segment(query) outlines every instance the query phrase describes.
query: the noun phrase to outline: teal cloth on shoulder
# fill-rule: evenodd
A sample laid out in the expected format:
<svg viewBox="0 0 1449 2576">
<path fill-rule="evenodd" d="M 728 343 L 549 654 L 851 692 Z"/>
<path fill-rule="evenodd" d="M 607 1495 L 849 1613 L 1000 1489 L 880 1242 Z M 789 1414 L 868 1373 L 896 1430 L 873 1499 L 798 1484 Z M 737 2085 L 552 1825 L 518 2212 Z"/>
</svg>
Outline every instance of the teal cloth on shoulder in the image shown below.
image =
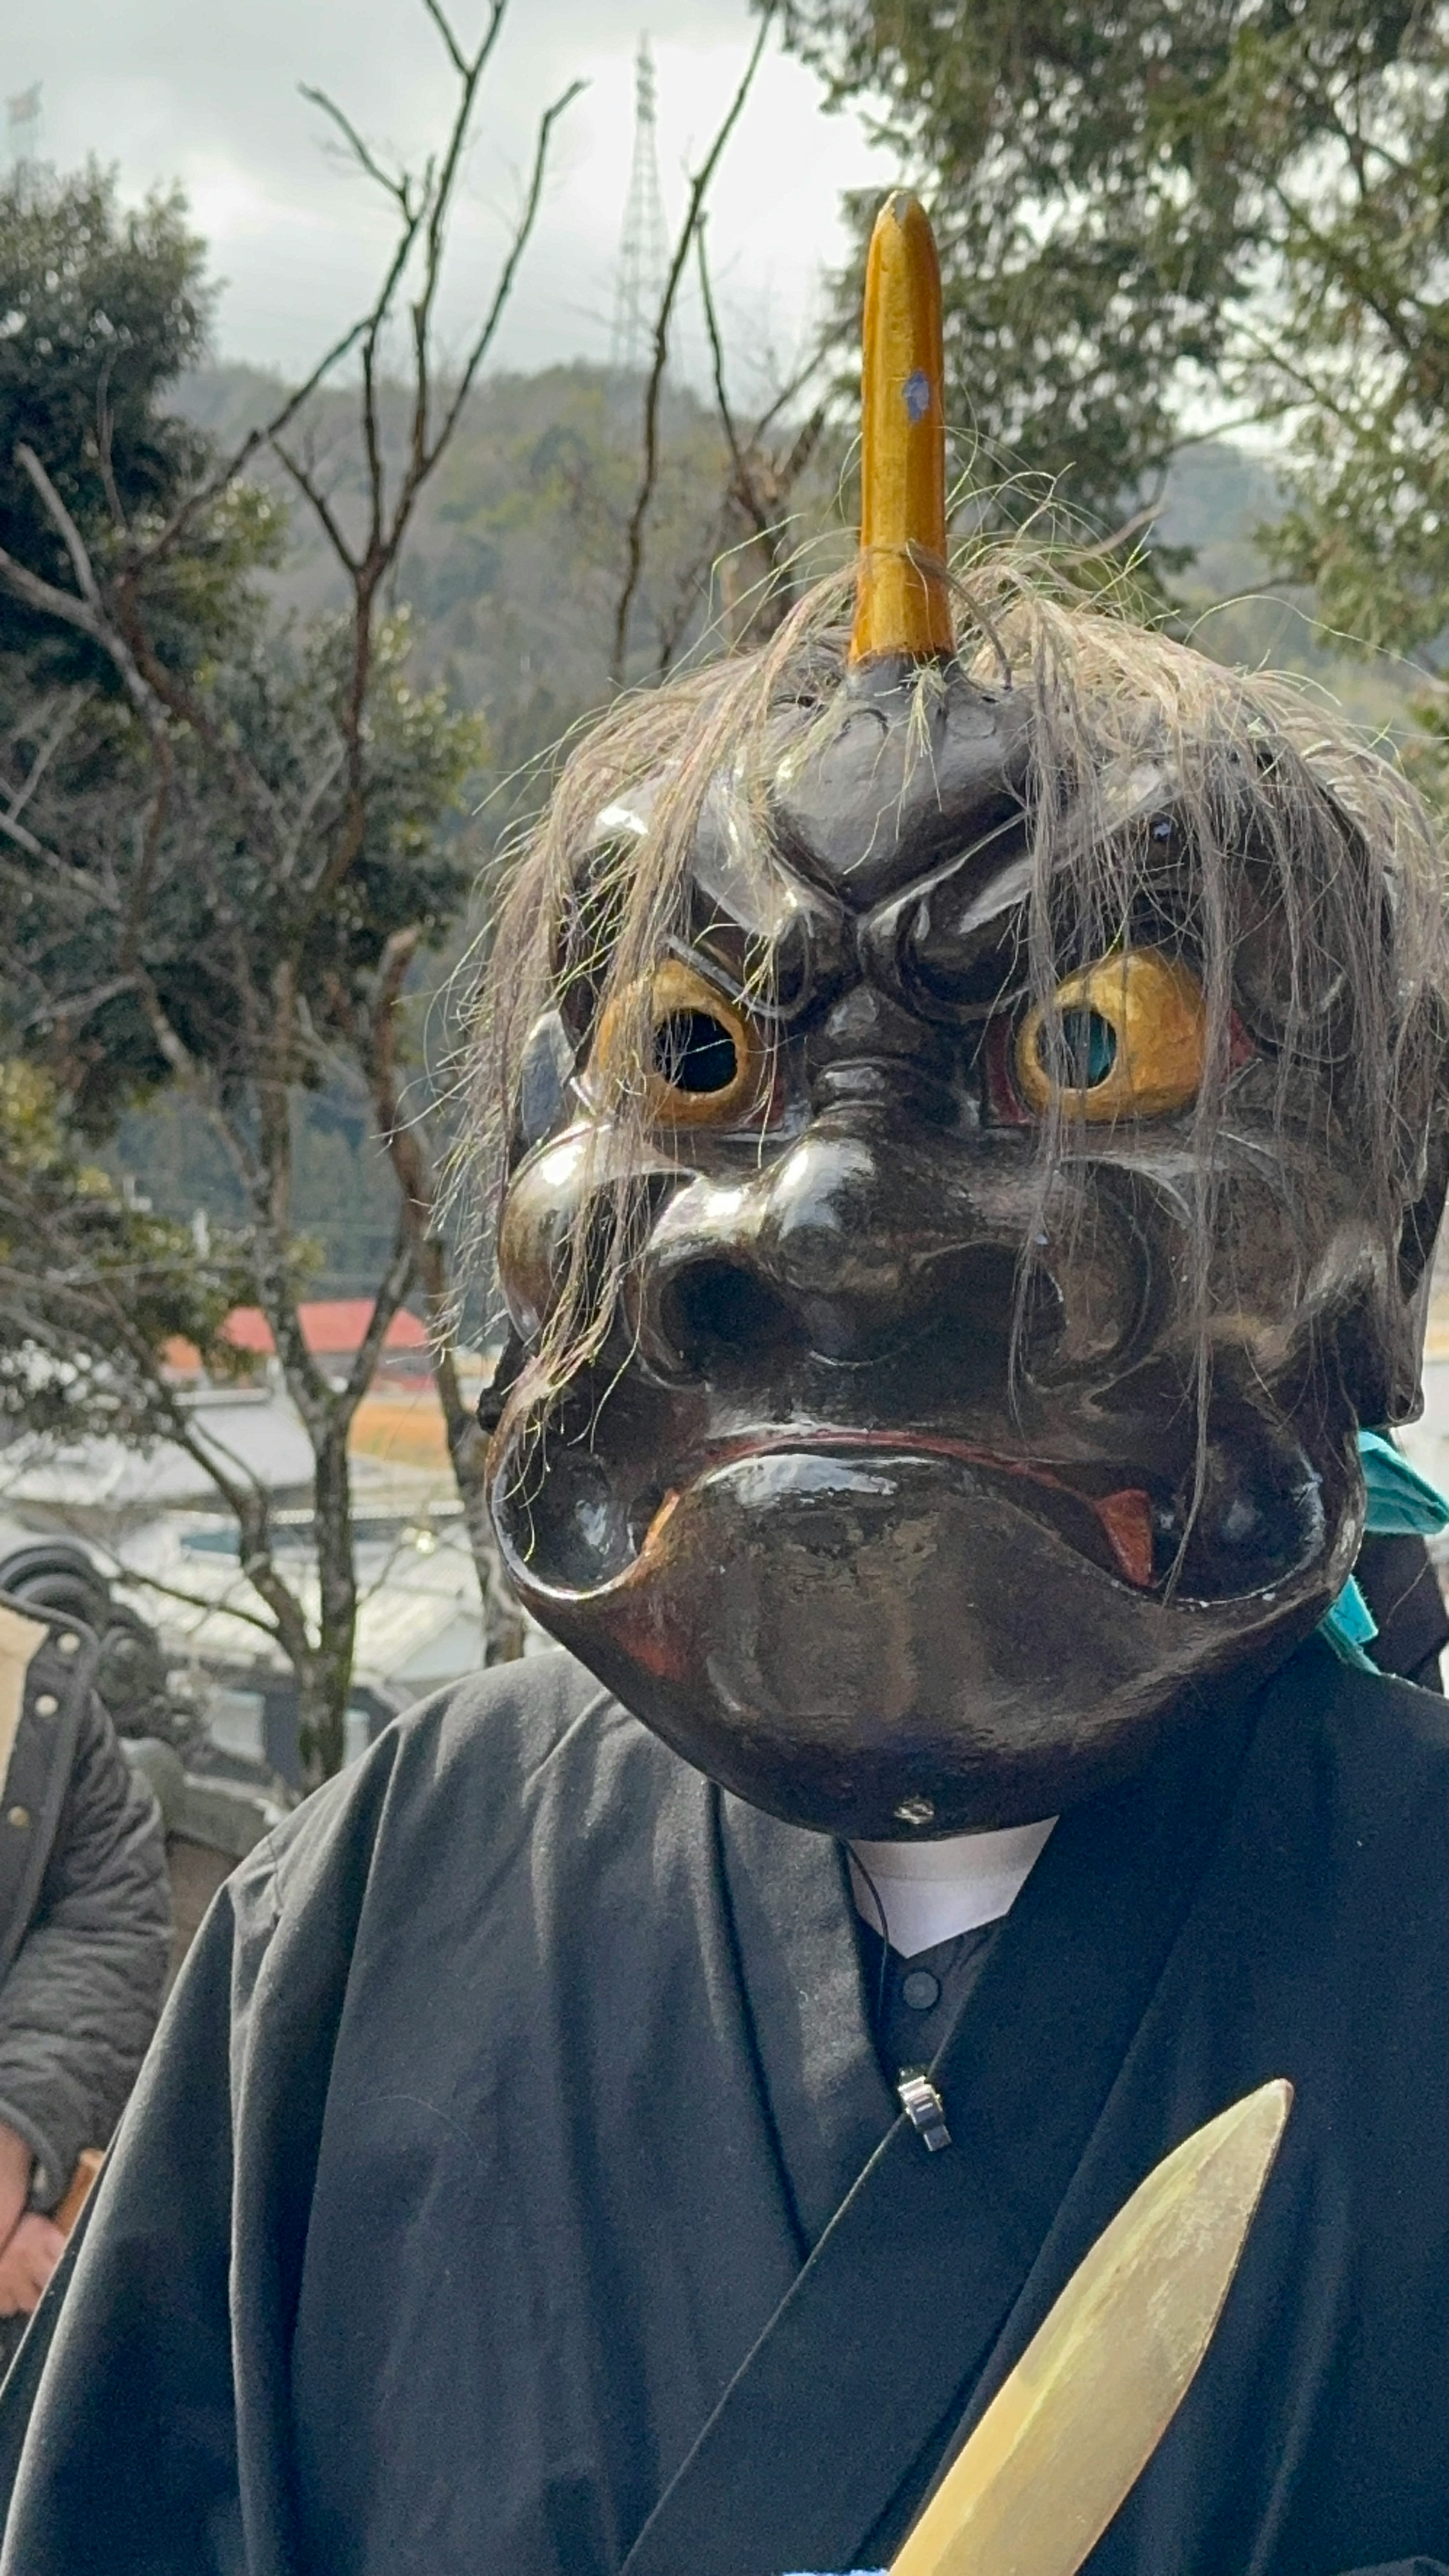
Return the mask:
<svg viewBox="0 0 1449 2576">
<path fill-rule="evenodd" d="M 1378 1632 L 1377 1623 L 1356 1579 L 1351 1576 L 1318 1625 L 1317 1632 L 1331 1647 L 1341 1660 L 1362 1671 L 1379 1674 L 1380 1668 L 1364 1650 Z"/>
<path fill-rule="evenodd" d="M 1358 1444 L 1367 1498 L 1365 1534 L 1430 1536 L 1449 1526 L 1449 1501 L 1379 1433 L 1360 1430 Z M 1377 1624 L 1357 1581 L 1351 1575 L 1316 1630 L 1346 1664 L 1377 1675 L 1380 1669 L 1364 1650 L 1377 1633 Z"/>
<path fill-rule="evenodd" d="M 1367 1495 L 1366 1531 L 1378 1535 L 1433 1535 L 1449 1524 L 1449 1502 L 1382 1434 L 1360 1430 L 1358 1444 Z"/>
</svg>

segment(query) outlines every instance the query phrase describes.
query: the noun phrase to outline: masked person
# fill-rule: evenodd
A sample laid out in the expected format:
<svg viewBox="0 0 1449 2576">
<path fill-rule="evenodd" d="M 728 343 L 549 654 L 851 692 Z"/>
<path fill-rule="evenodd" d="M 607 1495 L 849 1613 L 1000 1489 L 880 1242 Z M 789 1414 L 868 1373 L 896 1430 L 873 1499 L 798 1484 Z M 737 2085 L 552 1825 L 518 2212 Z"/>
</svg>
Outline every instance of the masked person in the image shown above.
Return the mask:
<svg viewBox="0 0 1449 2576">
<path fill-rule="evenodd" d="M 867 307 L 862 551 L 854 580 L 810 595 L 767 647 L 617 707 L 574 752 L 500 924 L 480 1085 L 506 1164 L 497 1257 L 514 1330 L 490 1472 L 497 1529 L 522 1598 L 570 1652 L 493 1672 L 409 1716 L 236 1873 L 195 1947 L 97 2196 L 66 2298 L 16 2365 L 8 2429 L 32 2408 L 1 2564 L 5 2576 L 605 2576 L 761 2576 L 885 2563 L 934 2478 L 1104 2224 L 1167 2148 L 1253 2085 L 1287 2075 L 1297 2104 L 1216 2338 L 1188 2400 L 1092 2560 L 1104 2576 L 1321 2576 L 1449 2554 L 1449 1734 L 1444 1705 L 1315 1633 L 1351 1574 L 1365 1512 L 1358 1434 L 1414 1412 L 1427 1272 L 1444 1190 L 1449 969 L 1438 850 L 1402 779 L 1285 687 L 1239 676 L 1068 595 L 1010 550 L 945 576 L 939 315 L 924 217 L 896 198 L 878 224 Z"/>
</svg>

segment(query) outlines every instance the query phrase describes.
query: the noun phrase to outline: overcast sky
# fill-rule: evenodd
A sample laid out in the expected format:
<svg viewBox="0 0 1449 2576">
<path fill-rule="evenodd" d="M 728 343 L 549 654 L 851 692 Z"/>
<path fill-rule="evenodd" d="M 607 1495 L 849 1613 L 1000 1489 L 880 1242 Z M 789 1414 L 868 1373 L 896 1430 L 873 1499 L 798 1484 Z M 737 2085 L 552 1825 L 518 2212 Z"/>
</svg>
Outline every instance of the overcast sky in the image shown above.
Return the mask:
<svg viewBox="0 0 1449 2576">
<path fill-rule="evenodd" d="M 7 11 L 0 66 L 6 96 L 42 83 L 42 156 L 66 169 L 91 153 L 118 165 L 127 196 L 179 177 L 224 283 L 216 338 L 222 354 L 302 370 L 365 300 L 388 241 L 385 212 L 329 147 L 324 118 L 297 93 L 303 81 L 329 91 L 377 148 L 417 159 L 442 133 L 450 102 L 448 66 L 417 0 L 36 0 Z M 517 205 L 539 108 L 577 75 L 590 84 L 561 125 L 550 188 L 495 360 L 517 368 L 608 354 L 615 270 L 633 140 L 633 51 L 647 26 L 658 67 L 660 177 L 670 226 L 683 210 L 686 170 L 707 145 L 745 61 L 755 28 L 744 0 L 514 0 L 492 66 L 468 171 L 445 312 L 446 329 L 457 339 L 486 299 L 503 226 Z M 711 198 L 710 239 L 734 363 L 746 394 L 752 373 L 787 366 L 808 330 L 822 270 L 840 255 L 839 192 L 894 176 L 851 116 L 824 116 L 815 79 L 772 46 Z M 454 0 L 460 38 L 472 41 L 482 21 L 482 0 Z M 683 364 L 700 364 L 698 314 L 685 312 Z"/>
</svg>

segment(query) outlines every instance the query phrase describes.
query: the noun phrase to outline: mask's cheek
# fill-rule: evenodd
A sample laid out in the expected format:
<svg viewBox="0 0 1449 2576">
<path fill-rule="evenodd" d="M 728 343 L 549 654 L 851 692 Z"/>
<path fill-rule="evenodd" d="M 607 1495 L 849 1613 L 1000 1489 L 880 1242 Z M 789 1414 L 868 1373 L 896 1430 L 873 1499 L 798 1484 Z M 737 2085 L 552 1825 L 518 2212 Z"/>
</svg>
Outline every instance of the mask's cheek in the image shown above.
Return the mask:
<svg viewBox="0 0 1449 2576">
<path fill-rule="evenodd" d="M 1197 1378 L 1199 1357 L 1254 1380 L 1271 1406 L 1295 1404 L 1304 1366 L 1319 1365 L 1343 1315 L 1369 1298 L 1381 1336 L 1387 1327 L 1388 1247 L 1369 1223 L 1351 1181 L 1303 1142 L 1241 1131 L 1221 1140 L 1209 1166 L 1196 1161 L 1187 1140 L 1148 1141 L 1122 1154 L 1095 1174 L 1096 1193 L 1128 1210 L 1140 1252 L 1147 1310 L 1134 1347 L 1176 1362 L 1184 1389 Z"/>
<path fill-rule="evenodd" d="M 1241 1133 L 1225 1142 L 1208 1176 L 1187 1157 L 1159 1156 L 1129 1177 L 1134 1214 L 1145 1245 L 1155 1313 L 1139 1342 L 1140 1361 L 1097 1391 L 1093 1406 L 1110 1447 L 1176 1464 L 1177 1484 L 1160 1541 L 1158 1571 L 1181 1598 L 1225 1602 L 1271 1586 L 1309 1586 L 1356 1544 L 1357 1478 L 1355 1437 L 1359 1422 L 1382 1418 L 1363 1409 L 1380 1394 L 1392 1291 L 1386 1246 L 1361 1213 L 1350 1174 L 1337 1172 L 1302 1139 L 1255 1140 Z"/>
<path fill-rule="evenodd" d="M 1362 1210 L 1320 1176 L 1308 1223 L 1297 1225 L 1282 1203 L 1263 1205 L 1263 1192 L 1232 1194 L 1224 1241 L 1216 1248 L 1203 1291 L 1214 1370 L 1233 1369 L 1241 1382 L 1258 1386 L 1277 1411 L 1300 1424 L 1310 1447 L 1316 1422 L 1348 1416 L 1368 1428 L 1395 1418 L 1397 1378 L 1406 1370 L 1412 1384 L 1418 1370 L 1410 1310 L 1401 1293 L 1393 1250 Z"/>
<path fill-rule="evenodd" d="M 525 1344 L 535 1341 L 566 1291 L 572 1288 L 581 1313 L 588 1313 L 602 1286 L 604 1270 L 645 1237 L 659 1206 L 686 1178 L 673 1163 L 632 1146 L 608 1123 L 581 1123 L 526 1157 L 510 1179 L 499 1230 L 496 1256 L 500 1283 L 512 1325 Z"/>
<path fill-rule="evenodd" d="M 613 1583 L 632 1567 L 671 1489 L 678 1461 L 697 1448 L 706 1427 L 701 1409 L 622 1365 L 614 1353 L 573 1377 L 541 1412 L 502 1432 L 490 1457 L 490 1505 L 512 1576 L 527 1593 L 588 1594 Z"/>
</svg>

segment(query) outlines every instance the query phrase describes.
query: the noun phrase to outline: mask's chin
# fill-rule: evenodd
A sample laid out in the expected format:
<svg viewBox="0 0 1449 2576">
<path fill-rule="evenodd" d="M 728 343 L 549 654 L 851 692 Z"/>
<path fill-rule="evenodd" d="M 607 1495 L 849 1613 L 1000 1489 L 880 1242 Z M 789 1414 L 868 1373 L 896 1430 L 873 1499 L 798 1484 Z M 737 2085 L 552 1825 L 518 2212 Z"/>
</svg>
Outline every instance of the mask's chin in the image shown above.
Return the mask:
<svg viewBox="0 0 1449 2576">
<path fill-rule="evenodd" d="M 1157 1720 L 1190 1680 L 1286 1649 L 1312 1626 L 1344 1580 L 1357 1544 L 1358 1489 L 1351 1448 L 1317 1471 L 1286 1434 L 1216 1505 L 1217 1522 L 1181 1556 L 1176 1584 L 1118 1561 L 1100 1510 L 1081 1494 L 988 1464 L 881 1443 L 758 1447 L 704 1467 L 676 1491 L 625 1500 L 597 1452 L 554 1450 L 541 1478 L 497 1464 L 493 1510 L 513 1580 L 534 1615 L 684 1757 L 728 1788 L 788 1821 L 846 1837 L 937 1835 L 1055 1813 L 1130 1770 L 1152 1749 Z M 1193 1598 L 1182 1580 L 1195 1574 L 1211 1588 Z"/>
</svg>

